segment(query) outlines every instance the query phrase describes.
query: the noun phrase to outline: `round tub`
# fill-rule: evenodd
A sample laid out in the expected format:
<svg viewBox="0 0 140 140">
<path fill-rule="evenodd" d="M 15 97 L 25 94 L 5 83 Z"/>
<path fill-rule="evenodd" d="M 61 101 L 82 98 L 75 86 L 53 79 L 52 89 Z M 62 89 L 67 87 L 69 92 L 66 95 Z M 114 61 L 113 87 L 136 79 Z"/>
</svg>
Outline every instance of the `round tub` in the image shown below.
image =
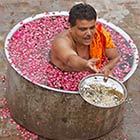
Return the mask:
<svg viewBox="0 0 140 140">
<path fill-rule="evenodd" d="M 48 138 L 54 140 L 87 140 L 101 136 L 107 133 L 117 126 L 123 118 L 123 113 L 125 103 L 124 102 L 120 105 L 112 108 L 102 108 L 91 105 L 82 99 L 80 95 L 73 92 L 69 93 L 68 91 L 59 91 L 40 87 L 32 83 L 21 76 L 11 67 L 9 65 L 8 72 L 8 85 L 7 92 L 6 96 L 9 108 L 12 116 L 15 120 L 17 122 L 29 130 L 43 137 Z"/>
</svg>

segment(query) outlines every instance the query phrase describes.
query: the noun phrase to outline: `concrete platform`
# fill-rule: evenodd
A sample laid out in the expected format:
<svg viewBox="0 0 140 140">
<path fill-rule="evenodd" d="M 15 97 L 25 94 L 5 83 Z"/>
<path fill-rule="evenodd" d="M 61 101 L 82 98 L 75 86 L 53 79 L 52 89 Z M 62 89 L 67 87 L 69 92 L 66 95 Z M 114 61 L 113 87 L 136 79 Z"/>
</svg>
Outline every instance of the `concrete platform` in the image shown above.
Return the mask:
<svg viewBox="0 0 140 140">
<path fill-rule="evenodd" d="M 29 0 L 0 0 L 0 140 L 38 140 L 37 136 L 26 131 L 17 124 L 12 120 L 6 107 L 4 98 L 6 87 L 6 75 L 7 63 L 5 59 L 4 50 L 3 52 L 5 38 L 8 33 L 13 26 L 20 21 L 32 15 L 37 15 L 35 14 L 41 13 L 45 11 L 55 11 L 64 10 L 68 11 L 74 3 L 80 1 L 68 0 L 70 1 L 62 0 Z M 82 0 L 85 2 L 89 3 L 94 6 L 98 13 L 98 16 L 110 21 L 121 28 L 127 33 L 129 34 L 134 41 L 139 50 L 140 46 L 139 44 L 140 36 L 140 1 L 136 0 L 96 0 Z M 126 110 L 123 122 L 119 126 L 109 133 L 102 137 L 96 140 L 139 140 L 140 138 L 140 67 L 138 66 L 137 70 L 129 80 L 125 84 L 127 88 L 128 92 L 128 97 L 126 106 Z"/>
</svg>

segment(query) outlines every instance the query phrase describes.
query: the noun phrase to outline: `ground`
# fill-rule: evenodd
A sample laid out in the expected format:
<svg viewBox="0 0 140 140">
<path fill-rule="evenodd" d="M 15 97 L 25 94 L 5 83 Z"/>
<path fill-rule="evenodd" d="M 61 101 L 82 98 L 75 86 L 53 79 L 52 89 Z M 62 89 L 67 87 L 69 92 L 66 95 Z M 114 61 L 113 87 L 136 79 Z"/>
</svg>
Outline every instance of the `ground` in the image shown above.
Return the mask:
<svg viewBox="0 0 140 140">
<path fill-rule="evenodd" d="M 24 19 L 32 15 L 37 15 L 35 14 L 41 13 L 45 11 L 59 11 L 61 10 L 68 11 L 74 3 L 78 2 L 80 1 L 68 0 L 70 1 L 62 0 L 29 0 L 0 0 L 0 140 L 26 140 L 24 139 L 31 140 L 36 140 L 33 136 L 29 138 L 25 135 L 18 129 L 20 129 L 18 125 L 12 122 L 12 121 L 6 113 L 7 109 L 4 102 L 4 97 L 6 89 L 6 78 L 7 62 L 5 58 L 4 49 L 4 42 L 7 35 L 10 30 L 15 24 Z M 98 13 L 98 16 L 110 21 L 121 28 L 127 33 L 128 33 L 135 43 L 139 50 L 140 46 L 139 44 L 140 36 L 140 32 L 139 34 L 140 28 L 140 1 L 138 0 L 93 0 L 82 0 L 85 2 L 89 3 L 94 6 Z M 139 140 L 140 134 L 140 76 L 140 69 L 139 65 L 137 69 L 129 80 L 124 83 L 126 85 L 128 93 L 128 98 L 126 104 L 126 109 L 123 120 L 119 126 L 109 133 L 102 137 L 97 140 Z"/>
</svg>

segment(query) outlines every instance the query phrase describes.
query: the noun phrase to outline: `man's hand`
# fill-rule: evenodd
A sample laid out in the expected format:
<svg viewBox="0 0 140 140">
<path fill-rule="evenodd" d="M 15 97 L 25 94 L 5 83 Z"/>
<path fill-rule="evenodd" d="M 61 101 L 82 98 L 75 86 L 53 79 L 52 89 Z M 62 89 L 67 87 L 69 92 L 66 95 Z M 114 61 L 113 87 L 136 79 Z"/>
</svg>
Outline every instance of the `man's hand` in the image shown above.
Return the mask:
<svg viewBox="0 0 140 140">
<path fill-rule="evenodd" d="M 105 66 L 103 70 L 102 71 L 103 75 L 104 73 L 104 81 L 106 82 L 108 80 L 108 76 L 111 75 L 112 75 L 112 74 L 111 70 L 107 67 Z"/>
<path fill-rule="evenodd" d="M 100 61 L 100 59 L 98 58 L 91 58 L 93 59 L 89 59 L 87 62 L 87 66 L 88 70 L 93 71 L 91 72 L 96 72 L 97 73 L 99 71 L 96 67 L 96 62 Z"/>
</svg>

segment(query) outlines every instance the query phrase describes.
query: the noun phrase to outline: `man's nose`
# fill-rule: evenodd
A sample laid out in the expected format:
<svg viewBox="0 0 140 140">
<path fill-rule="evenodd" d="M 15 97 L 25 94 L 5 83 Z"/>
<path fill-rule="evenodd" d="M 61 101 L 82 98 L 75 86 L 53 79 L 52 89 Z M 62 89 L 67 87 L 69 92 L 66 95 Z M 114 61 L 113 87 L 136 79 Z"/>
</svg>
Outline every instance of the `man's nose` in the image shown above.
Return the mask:
<svg viewBox="0 0 140 140">
<path fill-rule="evenodd" d="M 92 31 L 89 29 L 88 28 L 86 34 L 88 35 L 92 35 Z"/>
</svg>

